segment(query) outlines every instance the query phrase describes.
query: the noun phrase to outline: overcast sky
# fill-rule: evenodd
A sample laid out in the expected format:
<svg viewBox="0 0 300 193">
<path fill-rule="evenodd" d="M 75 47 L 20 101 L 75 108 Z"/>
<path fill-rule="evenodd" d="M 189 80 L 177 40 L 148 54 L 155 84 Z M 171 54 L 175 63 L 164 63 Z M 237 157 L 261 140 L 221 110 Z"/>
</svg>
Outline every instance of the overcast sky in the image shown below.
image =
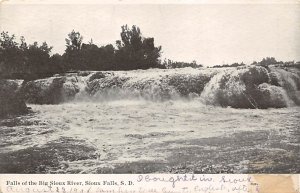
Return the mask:
<svg viewBox="0 0 300 193">
<path fill-rule="evenodd" d="M 300 60 L 300 5 L 290 4 L 286 5 L 278 4 L 271 5 L 265 4 L 248 4 L 239 5 L 235 4 L 191 5 L 122 5 L 118 4 L 110 5 L 89 4 L 85 5 L 10 5 L 2 3 L 0 7 L 0 30 L 12 33 L 18 36 L 23 35 L 29 43 L 36 41 L 40 42 L 44 41 L 53 46 L 53 53 L 63 53 L 65 46 L 65 39 L 70 31 L 74 29 L 82 34 L 86 43 L 93 37 L 93 42 L 98 45 L 104 45 L 110 43 L 114 44 L 116 40 L 120 38 L 121 24 L 138 25 L 145 37 L 154 37 L 156 45 L 162 45 L 163 57 L 181 61 L 190 61 L 195 60 L 199 63 L 207 65 L 241 62 L 250 63 L 254 60 L 259 60 L 267 56 L 273 56 L 279 60 Z"/>
</svg>

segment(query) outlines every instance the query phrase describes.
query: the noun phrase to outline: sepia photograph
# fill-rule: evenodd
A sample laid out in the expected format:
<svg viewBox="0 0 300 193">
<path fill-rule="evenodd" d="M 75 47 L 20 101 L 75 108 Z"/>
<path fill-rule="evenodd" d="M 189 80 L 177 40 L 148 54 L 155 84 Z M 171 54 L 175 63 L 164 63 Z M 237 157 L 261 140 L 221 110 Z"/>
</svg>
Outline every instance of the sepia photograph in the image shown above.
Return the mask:
<svg viewBox="0 0 300 193">
<path fill-rule="evenodd" d="M 0 174 L 142 174 L 155 173 L 178 174 L 300 174 L 300 6 L 299 1 L 257 1 L 253 3 L 246 1 L 223 1 L 211 3 L 187 3 L 183 1 L 169 1 L 141 3 L 123 0 L 109 2 L 105 1 L 71 1 L 53 2 L 48 0 L 36 1 L 7 0 L 0 2 Z"/>
</svg>

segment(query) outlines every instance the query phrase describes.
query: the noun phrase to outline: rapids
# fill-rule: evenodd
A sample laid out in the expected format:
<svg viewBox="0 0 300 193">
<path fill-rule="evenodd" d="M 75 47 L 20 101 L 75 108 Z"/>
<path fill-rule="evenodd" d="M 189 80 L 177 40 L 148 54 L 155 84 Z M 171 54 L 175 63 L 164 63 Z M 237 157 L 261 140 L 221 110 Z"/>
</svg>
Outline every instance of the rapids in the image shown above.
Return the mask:
<svg viewBox="0 0 300 193">
<path fill-rule="evenodd" d="M 194 100 L 187 101 L 173 100 L 158 103 L 145 100 L 117 100 L 104 103 L 86 102 L 71 102 L 58 105 L 29 105 L 34 113 L 12 119 L 1 120 L 0 139 L 1 143 L 0 152 L 0 171 L 6 173 L 117 173 L 180 172 L 217 173 L 221 172 L 240 173 L 248 173 L 273 172 L 278 173 L 299 172 L 299 167 L 295 165 L 299 159 L 299 139 L 300 111 L 299 107 L 294 107 L 275 109 L 243 109 L 225 108 L 203 105 L 200 101 Z"/>
<path fill-rule="evenodd" d="M 267 69 L 259 66 L 247 66 L 249 67 L 214 69 L 191 69 L 193 68 L 157 70 L 159 69 L 128 71 L 106 72 L 82 72 L 57 76 L 45 79 L 37 80 L 23 83 L 22 87 L 24 95 L 28 103 L 39 104 L 57 104 L 70 101 L 85 102 L 89 101 L 98 102 L 103 102 L 122 99 L 135 100 L 141 99 L 159 102 L 169 100 L 198 100 L 205 104 L 224 107 L 243 108 L 279 108 L 283 107 L 296 106 L 300 104 L 300 71 L 294 68 L 284 69 L 272 67 Z"/>
<path fill-rule="evenodd" d="M 17 82 L 31 112 L 25 115 L 0 119 L 0 173 L 147 173 L 151 172 L 184 173 L 299 173 L 300 169 L 296 163 L 299 159 L 299 131 L 300 119 L 299 94 L 300 82 L 298 69 L 289 69 L 254 67 L 245 67 L 241 68 L 203 69 L 184 68 L 186 69 L 146 70 L 107 72 L 86 72 L 70 73 L 28 82 Z"/>
</svg>

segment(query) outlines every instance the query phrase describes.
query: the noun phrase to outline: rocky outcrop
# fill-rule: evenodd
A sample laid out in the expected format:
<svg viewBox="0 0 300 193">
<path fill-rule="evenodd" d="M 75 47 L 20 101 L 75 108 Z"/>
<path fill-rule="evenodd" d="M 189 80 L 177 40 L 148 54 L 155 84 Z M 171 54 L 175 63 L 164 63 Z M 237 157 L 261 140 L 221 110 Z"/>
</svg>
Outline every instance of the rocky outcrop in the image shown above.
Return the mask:
<svg viewBox="0 0 300 193">
<path fill-rule="evenodd" d="M 1 80 L 0 81 L 0 118 L 5 117 L 11 115 L 19 114 L 23 114 L 28 112 L 28 108 L 25 103 L 25 101 L 21 93 L 20 92 L 20 87 L 18 83 L 18 81 L 8 80 L 3 79 Z"/>
<path fill-rule="evenodd" d="M 71 100 L 75 97 L 75 94 L 80 91 L 79 90 L 77 83 L 78 81 L 76 76 L 72 77 L 67 77 L 64 76 L 60 77 L 53 77 L 45 79 L 41 79 L 27 82 L 27 83 L 23 85 L 22 90 L 22 94 L 23 94 L 26 101 L 26 102 L 36 104 L 57 104 Z"/>
<path fill-rule="evenodd" d="M 281 108 L 295 105 L 299 105 L 299 87 L 297 86 L 300 82 L 298 71 L 292 71 L 295 69 L 285 70 L 279 68 L 269 69 L 259 66 L 251 66 L 248 67 L 229 69 L 214 76 L 206 86 L 201 95 L 202 100 L 207 104 L 225 107 L 242 108 L 258 108 L 262 109 L 271 108 Z"/>
<path fill-rule="evenodd" d="M 22 94 L 25 98 L 25 102 L 36 104 L 57 104 L 73 100 L 85 102 L 88 101 L 99 102 L 103 102 L 111 100 L 137 100 L 142 99 L 160 102 L 161 101 L 182 99 L 199 100 L 205 104 L 224 107 L 241 108 L 279 108 L 300 105 L 300 70 L 293 68 L 286 69 L 273 67 L 268 68 L 252 65 L 235 68 L 213 69 L 193 69 L 189 68 L 181 69 L 156 69 L 129 71 L 101 72 L 91 72 L 69 73 L 48 78 L 30 81 L 22 85 Z"/>
</svg>

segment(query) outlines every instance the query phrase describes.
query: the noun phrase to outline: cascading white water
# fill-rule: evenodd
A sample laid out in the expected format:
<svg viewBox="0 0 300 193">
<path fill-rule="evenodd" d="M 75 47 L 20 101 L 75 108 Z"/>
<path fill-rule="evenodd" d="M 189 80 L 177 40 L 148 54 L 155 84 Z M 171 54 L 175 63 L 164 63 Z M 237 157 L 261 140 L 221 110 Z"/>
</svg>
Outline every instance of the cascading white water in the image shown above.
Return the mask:
<svg viewBox="0 0 300 193">
<path fill-rule="evenodd" d="M 1 120 L 0 170 L 9 173 L 80 173 L 124 172 L 124 170 L 117 170 L 119 166 L 126 168 L 125 172 L 132 172 L 137 166 L 139 171 L 144 171 L 145 166 L 150 168 L 149 172 L 170 172 L 163 169 L 171 167 L 178 168 L 182 168 L 182 162 L 175 157 L 193 157 L 192 161 L 198 163 L 204 155 L 209 160 L 213 160 L 215 166 L 221 168 L 215 171 L 222 172 L 224 164 L 222 157 L 230 160 L 232 172 L 240 173 L 254 170 L 248 169 L 253 154 L 260 168 L 262 160 L 266 158 L 265 154 L 261 153 L 262 157 L 257 158 L 257 152 L 267 149 L 270 159 L 279 152 L 285 162 L 290 156 L 297 161 L 292 151 L 298 147 L 297 136 L 300 115 L 299 104 L 299 69 L 289 69 L 254 67 L 243 68 L 210 69 L 182 69 L 160 70 L 156 69 L 121 72 L 84 72 L 62 75 L 28 82 L 20 85 L 28 104 L 32 109 L 32 113 L 15 118 Z M 280 161 L 277 172 L 288 172 L 291 167 L 283 167 Z M 167 163 L 161 168 L 151 167 L 149 163 Z M 264 168 L 273 168 L 268 159 L 264 164 Z M 239 134 L 224 140 L 222 137 L 238 133 Z M 288 144 L 288 150 L 280 148 L 283 143 Z M 176 163 L 175 167 L 168 163 L 174 159 Z M 272 133 L 266 138 L 260 138 L 268 132 Z M 200 163 L 199 167 L 205 168 L 206 164 Z M 228 156 L 232 153 L 236 153 L 232 159 Z M 276 138 L 275 134 L 286 137 L 282 138 Z M 274 148 L 269 148 L 274 141 Z M 273 107 L 289 107 L 287 108 L 271 108 Z M 138 162 L 146 165 L 138 166 Z M 221 108 L 230 106 L 235 108 Z M 246 168 L 243 172 L 239 168 Z"/>
<path fill-rule="evenodd" d="M 258 66 L 251 66 L 246 67 L 219 69 L 191 69 L 193 68 L 158 70 L 160 69 L 128 71 L 106 72 L 91 72 L 68 74 L 65 76 L 59 76 L 46 79 L 33 81 L 26 84 L 24 88 L 25 94 L 29 103 L 48 104 L 54 104 L 68 101 L 87 102 L 85 101 L 101 102 L 124 99 L 133 100 L 141 100 L 160 101 L 182 99 L 193 99 L 198 100 L 206 104 L 225 107 L 230 106 L 236 108 L 276 108 L 292 106 L 300 103 L 299 93 L 300 81 L 298 69 L 283 69 L 274 67 L 269 69 Z"/>
<path fill-rule="evenodd" d="M 299 104 L 299 87 L 296 87 L 300 80 L 299 77 L 299 71 L 292 72 L 276 68 L 267 69 L 263 67 L 247 67 L 235 69 L 229 68 L 214 76 L 206 86 L 201 94 L 201 100 L 207 104 L 221 106 L 231 106 L 235 108 L 253 108 L 286 107 Z"/>
</svg>

